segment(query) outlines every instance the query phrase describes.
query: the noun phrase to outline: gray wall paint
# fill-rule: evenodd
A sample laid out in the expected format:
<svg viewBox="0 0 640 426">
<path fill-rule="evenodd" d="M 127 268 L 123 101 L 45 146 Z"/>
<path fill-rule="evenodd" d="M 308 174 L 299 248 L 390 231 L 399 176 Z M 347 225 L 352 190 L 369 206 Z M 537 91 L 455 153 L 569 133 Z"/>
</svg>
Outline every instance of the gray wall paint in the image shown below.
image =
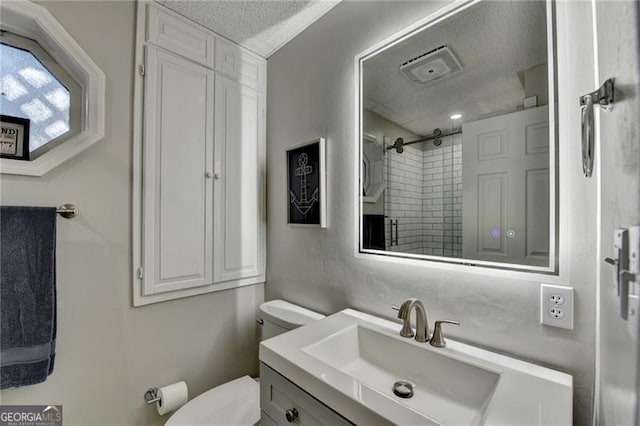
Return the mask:
<svg viewBox="0 0 640 426">
<path fill-rule="evenodd" d="M 591 414 L 594 360 L 595 294 L 595 182 L 583 179 L 580 168 L 578 144 L 568 142 L 577 140 L 579 112 L 575 105 L 578 93 L 592 90 L 593 77 L 587 72 L 574 73 L 576 65 L 587 71 L 593 66 L 588 52 L 568 49 L 580 26 L 569 6 L 559 8 L 560 51 L 567 52 L 558 63 L 562 92 L 559 97 L 561 173 L 561 280 L 575 288 L 575 329 L 570 331 L 540 326 L 539 321 L 539 286 L 544 278 L 525 274 L 494 273 L 483 269 L 443 268 L 430 265 L 400 265 L 386 260 L 354 257 L 354 214 L 354 56 L 445 4 L 430 2 L 379 2 L 343 2 L 271 57 L 268 63 L 268 108 L 267 131 L 268 169 L 268 226 L 267 299 L 284 298 L 324 313 L 331 313 L 350 307 L 390 318 L 395 317 L 391 308 L 412 295 L 421 298 L 428 308 L 430 319 L 452 318 L 462 321 L 461 327 L 449 327 L 445 333 L 460 340 L 571 373 L 575 380 L 575 424 L 589 424 Z M 286 225 L 286 181 L 284 155 L 285 147 L 321 136 L 327 137 L 327 160 L 329 225 L 327 229 L 294 228 Z"/>
<path fill-rule="evenodd" d="M 0 397 L 1 404 L 62 404 L 65 424 L 72 425 L 108 424 L 121 425 L 162 424 L 167 418 L 158 415 L 154 408 L 144 404 L 143 393 L 149 386 L 162 386 L 181 380 L 186 380 L 192 397 L 220 383 L 244 374 L 257 374 L 257 349 L 255 308 L 263 299 L 263 286 L 253 286 L 134 308 L 131 302 L 131 221 L 132 117 L 135 4 L 131 1 L 103 2 L 42 2 L 103 70 L 107 77 L 106 138 L 94 146 L 41 178 L 1 175 L 2 204 L 39 205 L 55 206 L 67 202 L 76 203 L 80 209 L 80 216 L 72 220 L 58 219 L 57 253 L 58 325 L 56 366 L 53 373 L 45 383 L 16 389 L 3 390 Z"/>
</svg>

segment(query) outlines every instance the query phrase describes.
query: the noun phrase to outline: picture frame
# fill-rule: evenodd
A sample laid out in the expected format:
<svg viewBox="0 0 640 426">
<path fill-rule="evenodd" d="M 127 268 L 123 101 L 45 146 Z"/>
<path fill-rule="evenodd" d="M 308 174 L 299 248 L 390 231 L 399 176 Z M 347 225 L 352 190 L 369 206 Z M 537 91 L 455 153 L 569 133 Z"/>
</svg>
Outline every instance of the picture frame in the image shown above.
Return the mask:
<svg viewBox="0 0 640 426">
<path fill-rule="evenodd" d="M 5 158 L 18 160 L 29 161 L 29 142 L 30 120 L 23 118 L 4 115 L 0 115 L 0 157 Z"/>
<path fill-rule="evenodd" d="M 318 138 L 286 149 L 287 189 L 287 223 L 296 226 L 313 226 L 323 228 L 327 228 L 326 199 L 326 151 L 324 138 Z"/>
</svg>

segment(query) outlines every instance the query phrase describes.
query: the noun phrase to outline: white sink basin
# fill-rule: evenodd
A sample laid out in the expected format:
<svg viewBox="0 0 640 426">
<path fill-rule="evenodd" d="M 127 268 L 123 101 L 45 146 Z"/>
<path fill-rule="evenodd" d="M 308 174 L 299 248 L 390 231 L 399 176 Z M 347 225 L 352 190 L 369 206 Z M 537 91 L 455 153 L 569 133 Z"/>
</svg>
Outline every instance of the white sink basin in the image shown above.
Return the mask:
<svg viewBox="0 0 640 426">
<path fill-rule="evenodd" d="M 393 384 L 399 380 L 406 380 L 413 385 L 413 396 L 408 399 L 397 400 L 435 421 L 445 424 L 461 424 L 476 425 L 481 423 L 500 378 L 499 374 L 443 355 L 432 351 L 426 351 L 421 348 L 358 324 L 354 324 L 318 342 L 302 348 L 303 351 L 384 394 L 394 397 Z"/>
<path fill-rule="evenodd" d="M 324 319 L 262 342 L 260 346 L 260 360 L 353 423 L 362 425 L 375 424 L 472 425 L 488 424 L 501 425 L 572 425 L 572 377 L 566 374 L 467 345 L 448 339 L 446 348 L 436 348 L 399 335 L 401 324 L 353 310 L 347 309 Z M 413 385 L 414 395 L 408 399 L 394 395 L 393 384 L 399 380 L 406 380 Z"/>
</svg>

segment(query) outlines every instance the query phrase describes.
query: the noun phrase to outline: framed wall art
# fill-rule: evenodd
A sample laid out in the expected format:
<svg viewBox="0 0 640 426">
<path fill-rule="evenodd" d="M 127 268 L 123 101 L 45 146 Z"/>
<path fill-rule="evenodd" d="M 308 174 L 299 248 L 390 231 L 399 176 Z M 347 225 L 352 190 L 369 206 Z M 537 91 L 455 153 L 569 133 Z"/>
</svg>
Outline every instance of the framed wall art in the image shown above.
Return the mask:
<svg viewBox="0 0 640 426">
<path fill-rule="evenodd" d="M 4 115 L 0 115 L 0 157 L 28 161 L 29 159 L 29 134 L 30 120 L 23 118 Z"/>
<path fill-rule="evenodd" d="M 319 138 L 302 144 L 287 148 L 286 152 L 287 170 L 287 177 L 288 223 L 292 225 L 311 226 L 318 226 L 325 229 L 327 225 L 326 210 L 326 167 L 325 138 Z"/>
</svg>

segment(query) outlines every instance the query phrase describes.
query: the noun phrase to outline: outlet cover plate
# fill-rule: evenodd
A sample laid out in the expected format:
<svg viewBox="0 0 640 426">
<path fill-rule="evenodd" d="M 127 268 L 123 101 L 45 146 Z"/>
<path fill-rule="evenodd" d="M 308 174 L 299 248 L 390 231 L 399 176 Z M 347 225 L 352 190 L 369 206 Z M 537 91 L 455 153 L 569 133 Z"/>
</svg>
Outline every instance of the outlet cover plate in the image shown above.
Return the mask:
<svg viewBox="0 0 640 426">
<path fill-rule="evenodd" d="M 568 329 L 573 329 L 573 287 L 545 284 L 541 284 L 540 296 L 540 324 Z"/>
</svg>

